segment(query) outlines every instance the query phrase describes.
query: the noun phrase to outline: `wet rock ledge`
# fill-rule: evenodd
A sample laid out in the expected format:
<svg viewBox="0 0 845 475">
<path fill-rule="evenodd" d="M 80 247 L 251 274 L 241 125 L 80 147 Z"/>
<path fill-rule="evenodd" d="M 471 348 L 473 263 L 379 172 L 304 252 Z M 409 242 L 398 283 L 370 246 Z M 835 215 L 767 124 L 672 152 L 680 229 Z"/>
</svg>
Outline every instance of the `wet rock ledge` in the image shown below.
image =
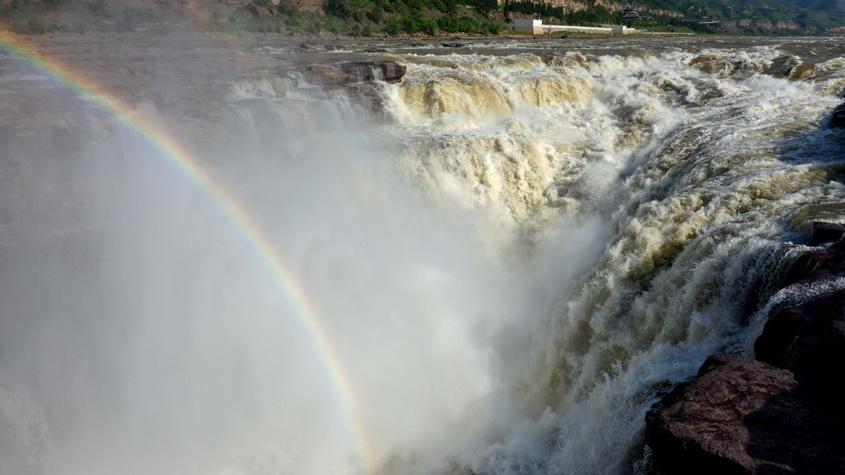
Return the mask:
<svg viewBox="0 0 845 475">
<path fill-rule="evenodd" d="M 830 122 L 833 127 L 845 128 L 845 102 L 837 107 L 832 111 Z"/>
<path fill-rule="evenodd" d="M 845 474 L 845 289 L 799 303 L 772 308 L 762 333 L 755 343 L 755 360 L 731 356 L 713 356 L 704 363 L 695 379 L 677 387 L 648 413 L 646 442 L 652 451 L 655 473 L 663 474 Z M 779 288 L 795 283 L 810 283 L 845 276 L 845 225 L 815 222 L 807 244 L 818 247 L 798 258 L 780 278 Z"/>
<path fill-rule="evenodd" d="M 406 67 L 393 61 L 354 61 L 329 64 L 315 64 L 304 67 L 302 71 L 306 80 L 313 85 L 334 87 L 351 85 L 379 80 L 391 83 L 399 82 L 406 72 Z"/>
</svg>

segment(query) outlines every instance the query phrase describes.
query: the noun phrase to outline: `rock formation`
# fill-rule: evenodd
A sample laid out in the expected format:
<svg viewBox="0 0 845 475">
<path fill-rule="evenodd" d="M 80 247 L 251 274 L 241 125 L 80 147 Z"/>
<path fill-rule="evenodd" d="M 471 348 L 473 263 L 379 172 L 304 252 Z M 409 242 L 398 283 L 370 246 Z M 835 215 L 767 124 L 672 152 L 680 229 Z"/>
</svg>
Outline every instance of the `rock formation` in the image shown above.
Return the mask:
<svg viewBox="0 0 845 475">
<path fill-rule="evenodd" d="M 831 126 L 845 128 L 845 102 L 833 110 L 830 121 Z"/>
<path fill-rule="evenodd" d="M 845 473 L 845 409 L 842 405 L 845 390 L 845 289 L 812 297 L 797 303 L 776 306 L 770 311 L 763 331 L 755 344 L 755 360 L 724 356 L 708 358 L 693 381 L 678 386 L 647 414 L 647 443 L 652 450 L 657 473 L 783 474 L 790 473 L 821 474 Z M 816 247 L 798 258 L 780 277 L 779 287 L 823 281 L 845 275 L 845 226 L 834 223 L 814 223 L 807 244 Z"/>
<path fill-rule="evenodd" d="M 305 78 L 310 84 L 324 86 L 341 86 L 380 80 L 392 83 L 400 81 L 406 72 L 406 67 L 392 61 L 357 61 L 328 64 L 315 64 L 306 66 L 302 71 Z"/>
<path fill-rule="evenodd" d="M 760 361 L 721 356 L 708 358 L 693 382 L 678 387 L 664 399 L 662 408 L 652 413 L 649 425 L 649 444 L 655 455 L 655 461 L 662 473 L 727 474 L 784 473 L 843 473 L 845 462 L 836 437 L 842 430 L 828 418 L 826 408 L 812 388 L 805 387 L 792 371 L 776 367 Z"/>
</svg>

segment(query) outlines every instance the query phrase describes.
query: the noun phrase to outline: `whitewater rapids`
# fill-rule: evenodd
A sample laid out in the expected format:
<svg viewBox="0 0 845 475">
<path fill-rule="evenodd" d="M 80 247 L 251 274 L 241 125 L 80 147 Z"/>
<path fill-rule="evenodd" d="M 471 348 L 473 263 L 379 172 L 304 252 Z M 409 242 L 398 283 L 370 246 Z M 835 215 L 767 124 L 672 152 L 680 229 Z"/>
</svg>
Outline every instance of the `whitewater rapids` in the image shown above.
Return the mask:
<svg viewBox="0 0 845 475">
<path fill-rule="evenodd" d="M 431 45 L 386 44 L 374 54 L 365 43 L 323 53 L 331 59 L 385 57 L 408 66 L 403 81 L 325 90 L 309 85 L 291 67 L 275 72 L 270 65 L 299 53 L 286 45 L 239 45 L 220 59 L 221 65 L 250 64 L 249 74 L 208 73 L 216 53 L 190 43 L 196 54 L 139 46 L 138 58 L 102 54 L 104 87 L 130 99 L 137 113 L 161 124 L 256 214 L 264 232 L 307 294 L 350 383 L 351 401 L 344 400 L 337 378 L 301 320 L 302 312 L 272 277 L 260 253 L 220 211 L 218 203 L 133 130 L 11 56 L 0 56 L 0 94 L 9 99 L 0 109 L 0 454 L 2 473 L 473 474 L 648 473 L 650 452 L 643 444 L 644 414 L 671 386 L 692 376 L 710 353 L 748 352 L 762 312 L 772 295 L 768 283 L 800 248 L 801 234 L 812 220 L 845 221 L 842 178 L 845 133 L 825 126 L 845 87 L 845 45 L 835 40 L 768 40 L 757 46 L 741 39 L 709 41 L 665 40 L 656 48 L 611 41 L 574 43 L 565 50 L 556 42 L 477 43 L 456 53 Z M 58 49 L 71 64 L 86 65 L 101 54 Z"/>
</svg>

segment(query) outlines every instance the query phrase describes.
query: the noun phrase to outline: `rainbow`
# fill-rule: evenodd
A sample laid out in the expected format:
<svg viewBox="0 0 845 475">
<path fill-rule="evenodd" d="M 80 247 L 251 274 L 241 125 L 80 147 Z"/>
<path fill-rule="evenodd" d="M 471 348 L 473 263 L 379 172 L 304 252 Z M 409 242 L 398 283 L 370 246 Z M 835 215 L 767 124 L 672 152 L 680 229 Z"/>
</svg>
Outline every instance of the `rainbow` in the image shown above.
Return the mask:
<svg viewBox="0 0 845 475">
<path fill-rule="evenodd" d="M 313 303 L 293 272 L 288 267 L 284 258 L 275 248 L 255 218 L 243 204 L 193 156 L 158 124 L 133 112 L 132 108 L 89 79 L 41 53 L 29 42 L 22 37 L 0 28 L 0 49 L 29 64 L 37 70 L 73 89 L 80 98 L 103 109 L 133 129 L 208 195 L 249 244 L 251 248 L 268 268 L 280 290 L 287 296 L 300 321 L 310 336 L 336 391 L 343 414 L 352 433 L 364 473 L 373 473 L 375 465 L 370 453 L 360 409 L 350 380 Z"/>
</svg>

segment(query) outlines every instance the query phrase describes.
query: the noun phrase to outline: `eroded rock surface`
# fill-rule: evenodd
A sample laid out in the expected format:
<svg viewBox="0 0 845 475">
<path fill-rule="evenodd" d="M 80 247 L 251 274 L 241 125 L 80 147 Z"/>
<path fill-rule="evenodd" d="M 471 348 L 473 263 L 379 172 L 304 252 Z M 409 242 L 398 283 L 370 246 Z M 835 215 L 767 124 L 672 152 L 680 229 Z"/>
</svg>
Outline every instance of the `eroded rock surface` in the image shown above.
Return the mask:
<svg viewBox="0 0 845 475">
<path fill-rule="evenodd" d="M 759 361 L 724 356 L 708 358 L 695 381 L 677 388 L 663 401 L 663 407 L 651 413 L 647 441 L 654 453 L 655 461 L 660 473 L 731 474 L 830 473 L 845 473 L 845 460 L 835 442 L 839 427 L 831 424 L 822 405 L 818 403 L 813 392 L 804 388 L 793 372 Z"/>
</svg>

